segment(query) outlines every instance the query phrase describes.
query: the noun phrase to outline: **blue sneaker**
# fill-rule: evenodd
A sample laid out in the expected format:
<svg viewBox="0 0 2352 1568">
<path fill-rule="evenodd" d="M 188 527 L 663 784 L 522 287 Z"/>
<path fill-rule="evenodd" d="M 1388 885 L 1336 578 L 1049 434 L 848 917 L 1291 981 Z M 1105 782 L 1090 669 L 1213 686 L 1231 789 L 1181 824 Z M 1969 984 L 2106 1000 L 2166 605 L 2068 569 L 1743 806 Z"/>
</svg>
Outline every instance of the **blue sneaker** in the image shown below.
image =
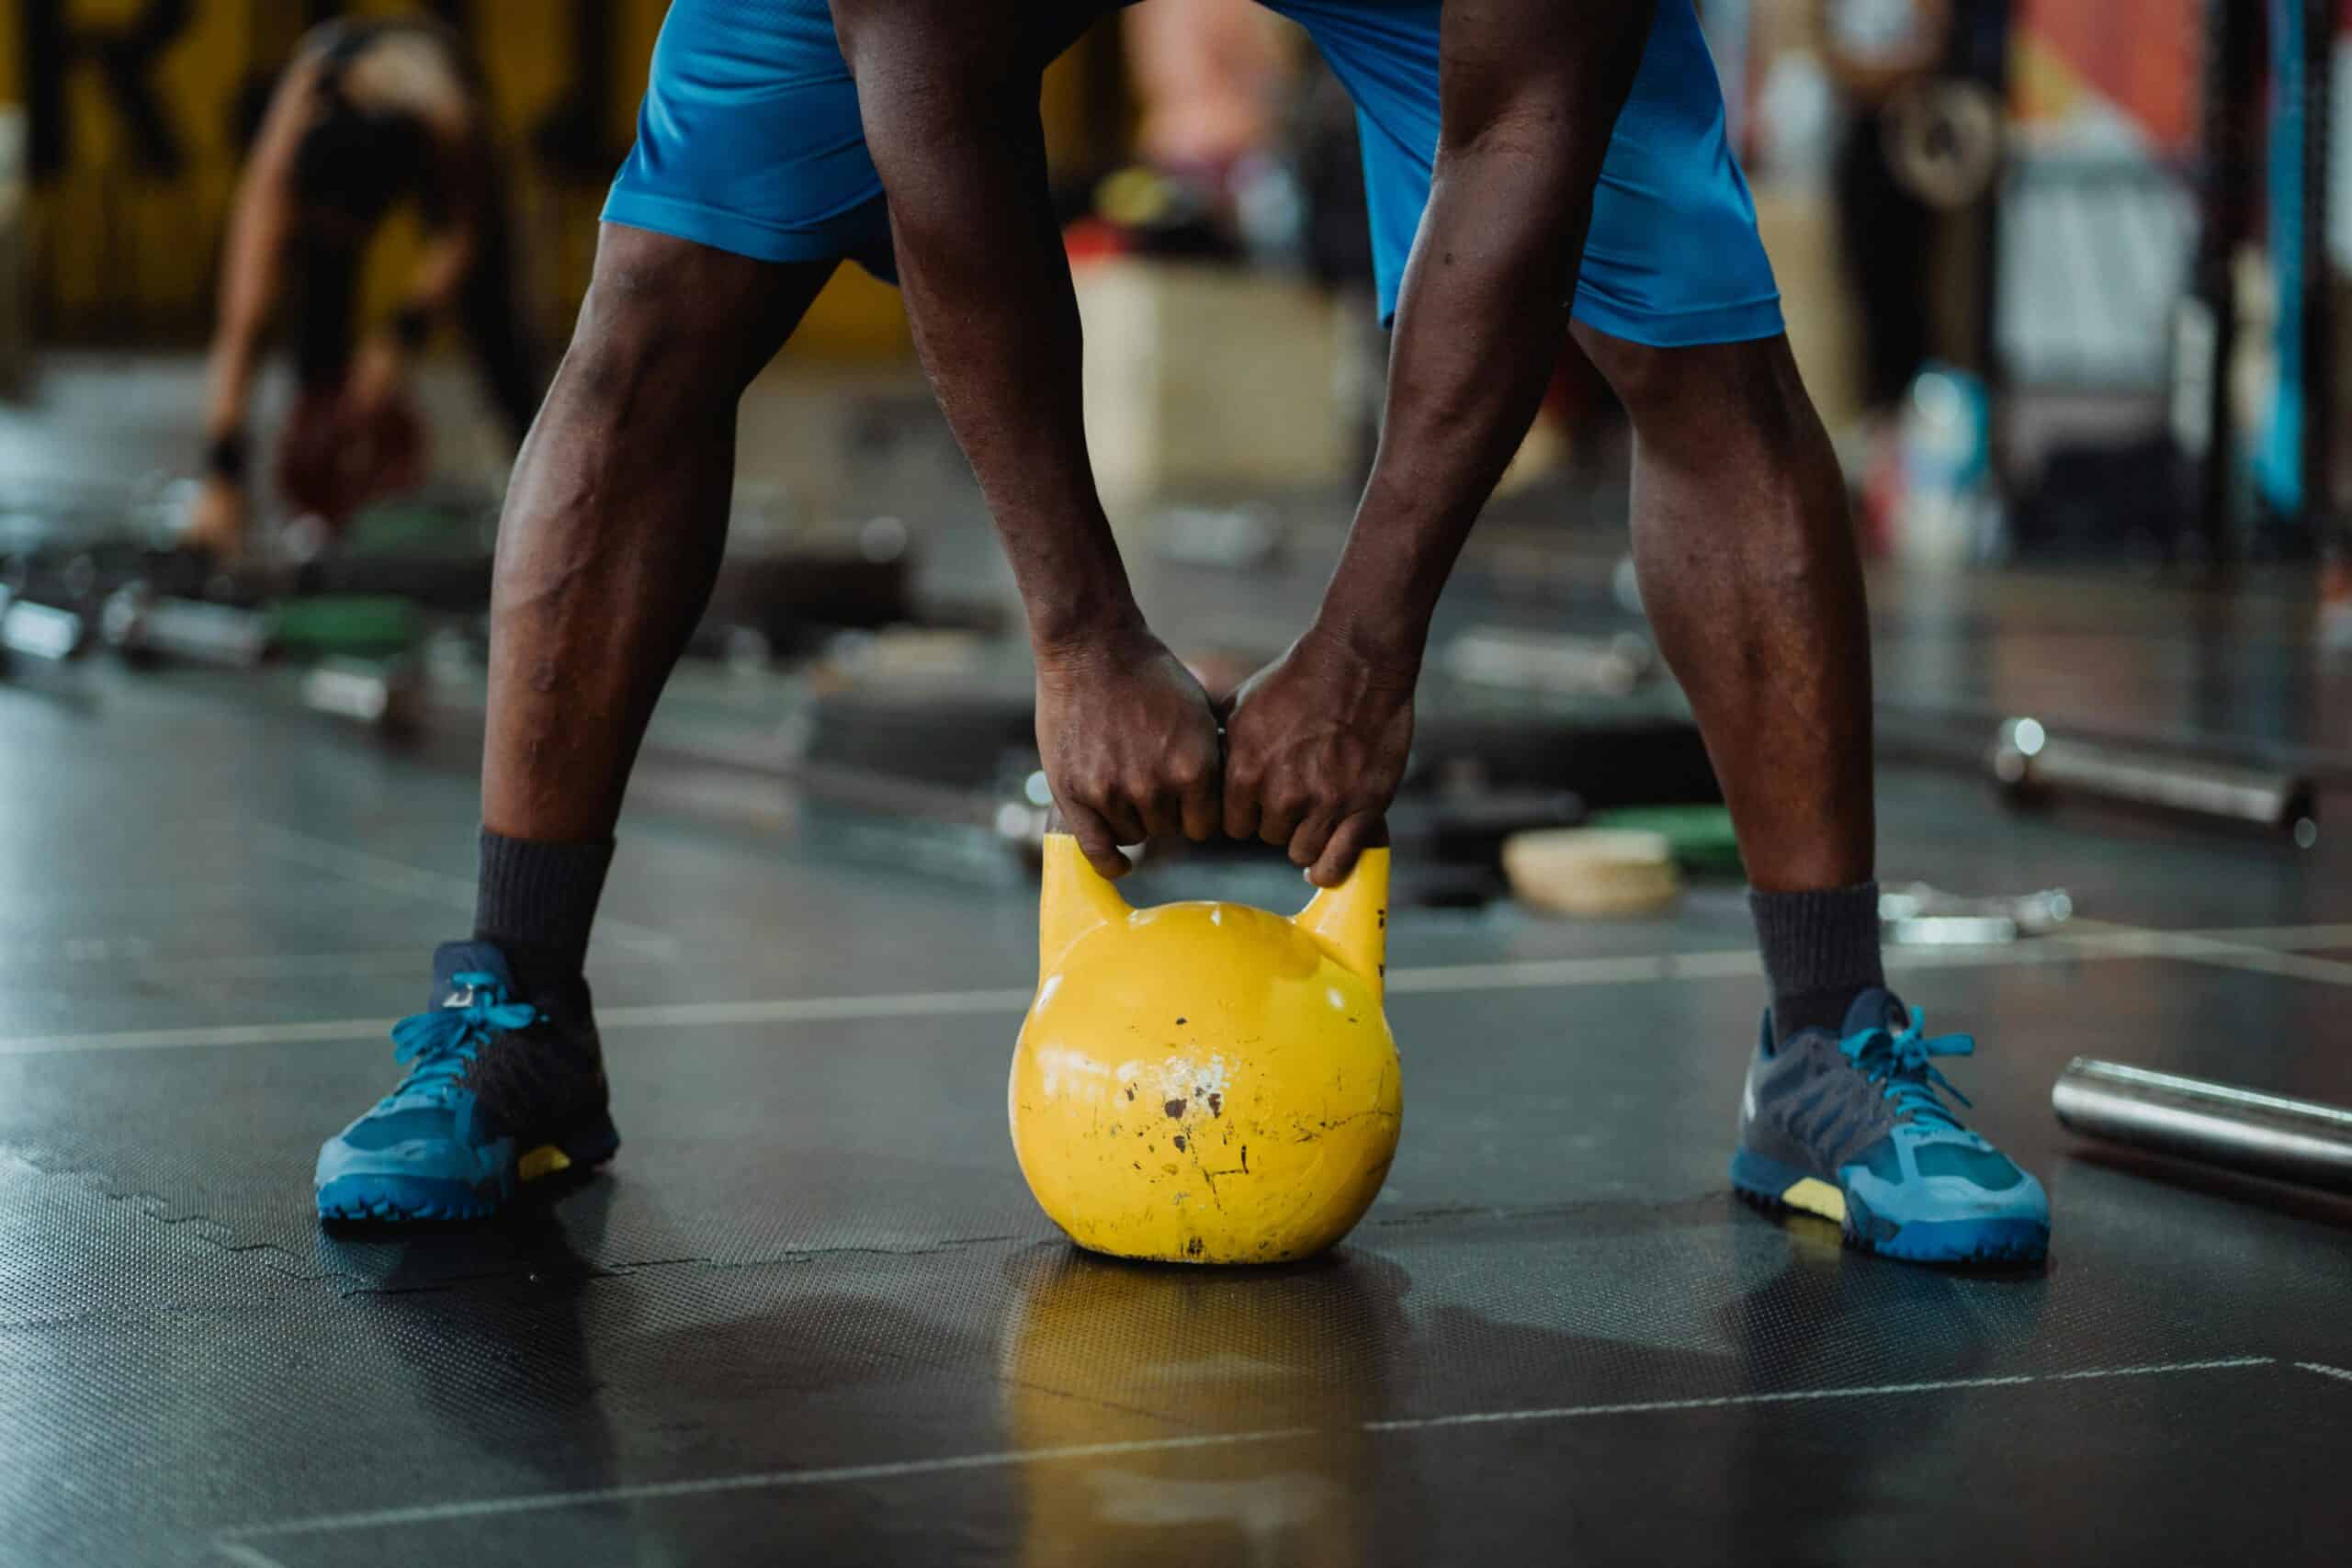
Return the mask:
<svg viewBox="0 0 2352 1568">
<path fill-rule="evenodd" d="M 393 1091 L 322 1146 L 314 1173 L 317 1208 L 322 1220 L 390 1222 L 486 1218 L 497 1212 L 522 1185 L 570 1169 L 584 1169 L 612 1157 L 619 1140 L 608 1115 L 606 1086 L 584 983 L 560 996 L 520 1001 L 505 956 L 488 942 L 452 942 L 435 951 L 433 1006 L 395 1024 L 391 1034 L 410 1072 Z"/>
<path fill-rule="evenodd" d="M 1849 1245 L 1907 1260 L 1946 1263 L 2038 1261 L 2045 1256 L 2050 1234 L 2049 1204 L 2042 1187 L 1946 1108 L 1938 1088 L 1968 1103 L 1928 1059 L 1973 1054 L 1975 1043 L 1968 1034 L 1926 1036 L 1918 1010 L 1907 1010 L 1883 988 L 1860 995 L 1848 1011 L 1842 1039 L 1811 1029 L 1776 1045 L 1769 1012 L 1747 1079 L 1731 1177 L 1736 1191 L 1766 1207 L 1799 1209 L 1840 1223 Z"/>
</svg>

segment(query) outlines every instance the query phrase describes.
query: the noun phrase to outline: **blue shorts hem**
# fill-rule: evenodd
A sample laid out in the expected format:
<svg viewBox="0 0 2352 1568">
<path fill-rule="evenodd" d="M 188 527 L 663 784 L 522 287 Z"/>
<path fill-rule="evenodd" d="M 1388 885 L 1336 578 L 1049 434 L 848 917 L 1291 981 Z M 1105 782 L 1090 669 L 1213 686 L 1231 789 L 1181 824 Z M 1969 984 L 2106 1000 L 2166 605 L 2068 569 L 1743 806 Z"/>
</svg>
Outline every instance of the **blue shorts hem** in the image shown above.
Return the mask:
<svg viewBox="0 0 2352 1568">
<path fill-rule="evenodd" d="M 888 281 L 896 281 L 882 197 L 877 196 L 813 228 L 786 228 L 700 204 L 615 185 L 600 215 L 605 221 L 675 237 L 759 261 L 777 264 L 852 258 Z"/>
<path fill-rule="evenodd" d="M 1573 319 L 1615 337 L 1645 346 L 1668 348 L 1758 341 L 1777 337 L 1786 330 L 1778 293 L 1763 299 L 1696 311 L 1668 313 L 1627 310 L 1580 292 L 1570 310 Z M 1382 328 L 1394 329 L 1395 302 L 1382 301 L 1379 319 Z"/>
<path fill-rule="evenodd" d="M 1630 311 L 1580 293 L 1571 310 L 1572 318 L 1611 336 L 1649 347 L 1670 348 L 1757 341 L 1780 336 L 1786 330 L 1778 293 L 1757 300 L 1692 311 L 1673 313 Z"/>
</svg>

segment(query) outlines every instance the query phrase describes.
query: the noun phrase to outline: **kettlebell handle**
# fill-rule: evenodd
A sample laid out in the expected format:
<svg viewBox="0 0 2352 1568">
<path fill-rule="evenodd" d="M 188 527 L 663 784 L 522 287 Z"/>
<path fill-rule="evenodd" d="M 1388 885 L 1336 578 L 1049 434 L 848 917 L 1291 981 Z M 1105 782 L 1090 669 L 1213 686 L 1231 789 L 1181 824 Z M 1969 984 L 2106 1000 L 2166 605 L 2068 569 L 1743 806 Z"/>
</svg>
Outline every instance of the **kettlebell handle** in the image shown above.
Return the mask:
<svg viewBox="0 0 2352 1568">
<path fill-rule="evenodd" d="M 1066 817 L 1059 806 L 1056 804 L 1048 807 L 1045 831 L 1048 835 L 1066 835 L 1069 833 Z M 1392 840 L 1387 821 L 1385 817 L 1365 843 L 1364 849 L 1385 849 L 1391 847 Z M 1223 733 L 1221 728 L 1219 732 L 1221 741 Z"/>
<path fill-rule="evenodd" d="M 1380 846 L 1365 849 L 1339 887 L 1317 890 L 1304 908 L 1290 919 L 1338 963 L 1370 987 L 1376 997 L 1383 991 L 1391 852 L 1383 832 Z M 1057 814 L 1044 840 L 1040 906 L 1040 983 L 1078 940 L 1099 927 L 1125 920 L 1134 911 L 1113 883 L 1095 871 L 1074 837 L 1063 829 Z"/>
</svg>

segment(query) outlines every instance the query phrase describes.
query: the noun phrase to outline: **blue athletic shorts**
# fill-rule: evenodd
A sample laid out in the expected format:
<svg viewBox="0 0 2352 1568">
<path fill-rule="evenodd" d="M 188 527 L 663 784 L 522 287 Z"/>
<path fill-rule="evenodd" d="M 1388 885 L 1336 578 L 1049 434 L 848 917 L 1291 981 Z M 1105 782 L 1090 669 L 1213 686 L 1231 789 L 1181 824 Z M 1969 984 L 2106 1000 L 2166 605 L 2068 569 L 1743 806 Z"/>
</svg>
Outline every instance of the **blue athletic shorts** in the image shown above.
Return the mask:
<svg viewBox="0 0 2352 1568">
<path fill-rule="evenodd" d="M 837 43 L 827 0 L 673 0 L 657 43 L 636 143 L 611 189 L 605 218 L 769 262 L 852 258 L 887 280 L 894 276 L 881 184 L 865 149 L 854 89 Z M 1659 346 L 1753 340 L 1782 330 L 1777 290 L 1757 230 L 1752 197 L 1726 141 L 1720 87 L 1690 0 L 1660 0 L 1652 38 L 1605 158 L 1572 313 L 1614 336 Z M 1389 319 L 1427 195 L 1439 126 L 1438 0 L 1264 0 L 1305 27 L 1357 105 L 1382 317 Z"/>
</svg>

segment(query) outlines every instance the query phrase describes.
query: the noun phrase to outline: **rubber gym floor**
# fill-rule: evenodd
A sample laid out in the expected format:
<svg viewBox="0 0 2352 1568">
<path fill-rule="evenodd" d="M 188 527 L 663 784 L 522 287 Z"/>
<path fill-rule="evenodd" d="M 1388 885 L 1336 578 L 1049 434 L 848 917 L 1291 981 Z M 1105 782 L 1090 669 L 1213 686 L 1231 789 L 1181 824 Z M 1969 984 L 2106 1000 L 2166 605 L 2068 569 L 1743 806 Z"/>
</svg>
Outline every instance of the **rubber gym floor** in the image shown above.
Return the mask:
<svg viewBox="0 0 2352 1568">
<path fill-rule="evenodd" d="M 1035 965 L 1029 887 L 946 877 L 862 847 L 649 806 L 630 817 L 593 962 L 625 1144 L 616 1165 L 554 1204 L 489 1230 L 336 1236 L 314 1224 L 308 1178 L 318 1141 L 391 1081 L 387 1024 L 423 1003 L 428 945 L 466 928 L 476 794 L 464 761 L 381 750 L 206 677 L 142 679 L 101 667 L 75 696 L 0 684 L 0 1561 L 38 1564 L 856 1562 L 1243 1564 L 1544 1562 L 2330 1562 L 2352 1547 L 2352 1208 L 2314 1194 L 2100 1152 L 2052 1122 L 2051 1080 L 2077 1054 L 2352 1103 L 2352 888 L 2340 833 L 2315 847 L 2080 810 L 2014 815 L 1976 777 L 1896 762 L 1883 780 L 1883 874 L 1981 893 L 2065 886 L 2083 916 L 2064 935 L 1996 947 L 1892 949 L 1896 982 L 1936 1027 L 1973 1031 L 1982 1053 L 1952 1068 L 1984 1126 L 2049 1185 L 2058 1219 L 2048 1267 L 2004 1273 L 1927 1270 L 1846 1251 L 1826 1224 L 1773 1221 L 1733 1201 L 1724 1171 L 1760 997 L 1737 887 L 1701 888 L 1660 922 L 1552 923 L 1512 910 L 1397 912 L 1388 1012 L 1407 1056 L 1407 1134 L 1387 1190 L 1332 1258 L 1269 1273 L 1123 1267 L 1073 1253 L 1030 1202 L 1006 1139 L 1004 1071 Z M 1996 579 L 1948 600 L 1881 585 L 1883 687 L 1897 694 L 2344 748 L 2347 688 L 2290 629 L 2307 604 Z M 1294 876 L 1250 865 L 1146 871 L 1134 895 L 1295 899 Z"/>
</svg>

